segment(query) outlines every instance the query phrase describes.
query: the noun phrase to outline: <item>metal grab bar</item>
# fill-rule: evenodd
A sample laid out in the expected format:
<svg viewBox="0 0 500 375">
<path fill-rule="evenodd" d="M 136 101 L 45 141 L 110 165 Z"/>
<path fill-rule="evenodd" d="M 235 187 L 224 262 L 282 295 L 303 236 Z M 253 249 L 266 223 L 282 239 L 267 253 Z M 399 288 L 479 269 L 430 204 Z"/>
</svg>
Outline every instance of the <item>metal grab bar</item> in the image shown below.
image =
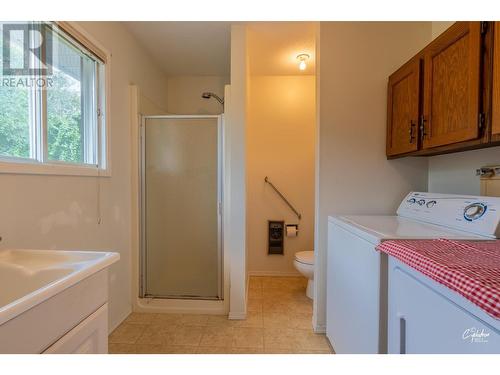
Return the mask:
<svg viewBox="0 0 500 375">
<path fill-rule="evenodd" d="M 270 182 L 269 178 L 266 176 L 264 180 L 265 182 L 271 186 L 274 190 L 282 199 L 288 206 L 297 216 L 300 221 L 301 219 L 301 215 L 291 204 L 283 195 L 273 184 L 274 183 Z"/>
</svg>

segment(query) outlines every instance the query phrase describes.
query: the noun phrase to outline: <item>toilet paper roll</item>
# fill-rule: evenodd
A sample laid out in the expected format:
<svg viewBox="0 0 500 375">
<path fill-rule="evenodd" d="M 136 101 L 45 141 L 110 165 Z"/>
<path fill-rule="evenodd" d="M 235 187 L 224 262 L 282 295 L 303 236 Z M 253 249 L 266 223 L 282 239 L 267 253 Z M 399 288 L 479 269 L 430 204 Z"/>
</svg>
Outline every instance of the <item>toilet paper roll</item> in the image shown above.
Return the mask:
<svg viewBox="0 0 500 375">
<path fill-rule="evenodd" d="M 297 237 L 298 233 L 298 226 L 294 225 L 287 225 L 286 228 L 286 236 L 289 237 Z"/>
</svg>

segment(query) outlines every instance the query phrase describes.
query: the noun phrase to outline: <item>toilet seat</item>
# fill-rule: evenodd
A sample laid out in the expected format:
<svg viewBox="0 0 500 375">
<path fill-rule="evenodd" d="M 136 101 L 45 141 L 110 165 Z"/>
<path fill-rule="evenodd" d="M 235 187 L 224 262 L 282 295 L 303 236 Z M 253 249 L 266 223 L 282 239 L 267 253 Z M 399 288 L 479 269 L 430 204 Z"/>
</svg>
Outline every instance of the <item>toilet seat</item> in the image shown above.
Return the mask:
<svg viewBox="0 0 500 375">
<path fill-rule="evenodd" d="M 300 263 L 308 265 L 314 265 L 314 251 L 300 251 L 302 252 L 297 252 L 295 255 L 295 260 Z"/>
</svg>

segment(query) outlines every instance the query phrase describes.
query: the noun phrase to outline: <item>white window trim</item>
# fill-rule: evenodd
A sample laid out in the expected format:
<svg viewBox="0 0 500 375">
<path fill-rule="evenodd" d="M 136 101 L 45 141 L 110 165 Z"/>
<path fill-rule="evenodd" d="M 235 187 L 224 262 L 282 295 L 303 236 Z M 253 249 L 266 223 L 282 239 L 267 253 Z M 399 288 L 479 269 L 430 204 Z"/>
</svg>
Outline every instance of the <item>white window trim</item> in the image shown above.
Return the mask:
<svg viewBox="0 0 500 375">
<path fill-rule="evenodd" d="M 104 65 L 105 77 L 104 82 L 100 81 L 100 83 L 105 85 L 104 89 L 105 101 L 104 108 L 101 108 L 101 114 L 98 118 L 98 132 L 100 136 L 100 141 L 97 147 L 98 157 L 100 162 L 100 166 L 57 162 L 41 162 L 37 160 L 12 157 L 0 157 L 0 174 L 17 174 L 40 175 L 76 176 L 103 177 L 111 177 L 111 152 L 110 131 L 111 117 L 110 113 L 111 93 L 111 53 L 100 43 L 84 29 L 74 22 L 66 22 L 79 33 L 103 52 L 106 56 L 106 61 Z M 102 119 L 104 119 L 104 126 L 102 126 Z M 71 36 L 76 40 L 78 40 L 75 36 Z M 104 157 L 101 156 L 105 153 Z"/>
<path fill-rule="evenodd" d="M 23 159 L 20 161 L 12 159 L 12 161 L 5 161 L 9 158 L 3 158 L 0 162 L 0 174 L 21 174 L 44 175 L 57 175 L 80 176 L 109 177 L 111 174 L 109 169 L 96 168 L 95 166 L 75 165 L 67 163 L 43 163 L 36 161 L 30 162 Z"/>
</svg>

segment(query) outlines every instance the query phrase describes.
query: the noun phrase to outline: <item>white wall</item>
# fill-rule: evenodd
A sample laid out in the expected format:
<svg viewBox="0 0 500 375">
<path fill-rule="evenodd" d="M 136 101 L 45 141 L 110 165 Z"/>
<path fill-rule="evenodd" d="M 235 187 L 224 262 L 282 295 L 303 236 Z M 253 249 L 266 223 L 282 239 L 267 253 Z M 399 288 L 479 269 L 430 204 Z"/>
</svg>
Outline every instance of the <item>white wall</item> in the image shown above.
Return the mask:
<svg viewBox="0 0 500 375">
<path fill-rule="evenodd" d="M 20 175 L 0 174 L 0 235 L 4 238 L 0 248 L 112 250 L 120 253 L 121 260 L 110 268 L 110 329 L 114 328 L 131 310 L 131 271 L 131 241 L 130 222 L 131 200 L 130 135 L 129 84 L 136 83 L 140 85 L 145 95 L 159 106 L 167 102 L 166 87 L 166 78 L 152 62 L 127 31 L 120 23 L 108 22 L 83 22 L 78 24 L 111 53 L 111 69 L 110 124 L 112 176 L 99 178 L 87 177 Z M 97 225 L 98 183 L 101 191 L 100 203 L 102 214 L 102 225 Z"/>
<path fill-rule="evenodd" d="M 262 76 L 250 75 L 247 135 L 247 226 L 248 272 L 255 275 L 283 275 L 298 274 L 293 265 L 294 254 L 298 251 L 313 250 L 314 242 L 314 169 L 315 145 L 315 75 Z M 284 220 L 289 224 L 299 224 L 299 236 L 294 238 L 285 237 L 285 248 L 284 255 L 267 255 L 268 220 Z M 302 220 L 299 219 L 263 179 L 267 175 L 302 215 Z"/>
<path fill-rule="evenodd" d="M 232 25 L 231 30 L 231 85 L 226 87 L 226 119 L 227 123 L 225 138 L 226 156 L 225 160 L 227 189 L 224 193 L 225 212 L 229 211 L 224 220 L 224 244 L 225 256 L 230 256 L 230 300 L 229 319 L 244 319 L 246 314 L 246 196 L 245 175 L 246 171 L 245 150 L 245 139 L 247 99 L 248 66 L 247 47 L 247 34 L 245 25 Z"/>
<path fill-rule="evenodd" d="M 476 169 L 486 165 L 496 165 L 500 164 L 500 147 L 469 151 L 444 155 L 429 157 L 429 162 L 428 191 L 432 192 L 443 193 L 469 194 L 476 195 L 480 195 L 480 180 L 475 174 Z M 432 22 L 432 39 L 436 38 L 440 34 L 454 23 L 446 21 L 444 22 Z"/>
<path fill-rule="evenodd" d="M 320 27 L 317 83 L 319 92 L 319 152 L 319 167 L 317 179 L 317 219 L 315 285 L 316 285 L 313 322 L 317 330 L 325 329 L 325 302 L 327 226 L 327 215 L 350 214 L 393 214 L 401 198 L 411 190 L 427 190 L 427 160 L 423 158 L 407 158 L 389 161 L 385 157 L 386 119 L 386 93 L 388 76 L 429 42 L 432 26 L 427 22 L 321 22 Z"/>
<path fill-rule="evenodd" d="M 137 310 L 137 305 L 139 293 L 140 279 L 139 267 L 140 263 L 140 204 L 140 190 L 139 167 L 140 163 L 139 159 L 140 151 L 140 115 L 161 115 L 167 113 L 165 102 L 157 104 L 147 97 L 137 85 L 129 85 L 129 101 L 131 145 L 130 153 L 131 169 L 131 227 L 131 280 L 132 284 L 131 289 L 131 294 L 133 310 Z"/>
<path fill-rule="evenodd" d="M 177 76 L 168 78 L 168 96 L 167 109 L 170 114 L 195 114 L 199 115 L 210 114 L 219 114 L 223 112 L 223 107 L 214 98 L 206 99 L 202 98 L 201 94 L 206 91 L 213 92 L 223 99 L 224 95 L 224 86 L 229 83 L 229 77 L 219 76 Z"/>
<path fill-rule="evenodd" d="M 500 147 L 494 147 L 492 148 L 482 149 L 430 157 L 429 162 L 428 191 L 438 193 L 446 193 L 476 195 L 480 195 L 480 178 L 474 174 L 477 168 L 489 165 L 500 165 Z"/>
</svg>

